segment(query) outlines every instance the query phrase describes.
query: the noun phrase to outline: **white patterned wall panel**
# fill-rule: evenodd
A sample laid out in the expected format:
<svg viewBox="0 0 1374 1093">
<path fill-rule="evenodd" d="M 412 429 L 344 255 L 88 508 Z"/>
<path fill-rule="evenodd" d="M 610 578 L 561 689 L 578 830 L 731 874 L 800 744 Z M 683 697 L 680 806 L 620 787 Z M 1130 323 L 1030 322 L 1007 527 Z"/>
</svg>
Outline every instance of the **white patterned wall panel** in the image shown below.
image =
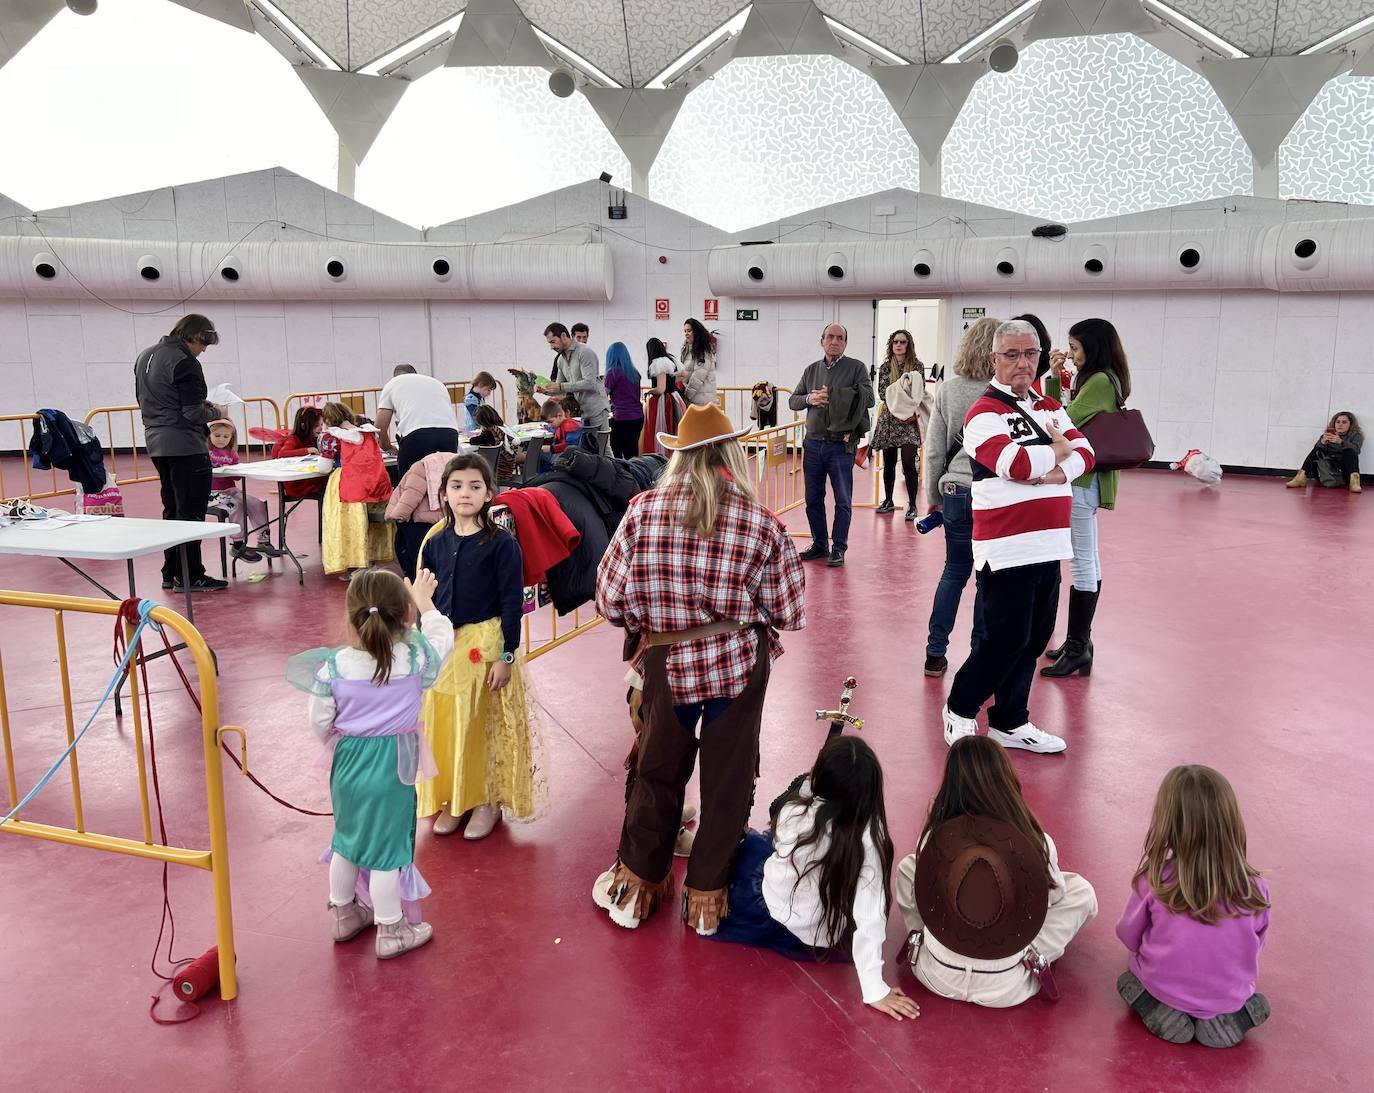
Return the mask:
<svg viewBox="0 0 1374 1093">
<path fill-rule="evenodd" d="M 565 0 L 520 0 L 520 6 L 529 20 L 550 35 L 588 59 L 623 85 L 645 82 L 653 73 L 634 72 L 632 79 L 627 47 L 626 22 L 621 0 L 580 0 L 576 3 L 569 3 Z"/>
<path fill-rule="evenodd" d="M 1067 221 L 1082 221 L 1251 191 L 1251 160 L 1242 138 L 1207 81 L 1132 34 L 1034 42 L 1025 49 L 1013 73 L 986 75 L 975 87 L 943 150 L 945 196 Z"/>
<path fill-rule="evenodd" d="M 1374 175 L 1369 168 L 1374 159 L 1374 79 L 1346 76 L 1328 82 L 1280 148 L 1280 195 L 1284 197 L 1374 204 Z"/>
<path fill-rule="evenodd" d="M 636 86 L 641 86 L 664 70 L 676 59 L 745 7 L 744 0 L 695 0 L 691 3 L 684 3 L 679 0 L 625 0 L 625 8 L 629 21 L 629 39 Z"/>
<path fill-rule="evenodd" d="M 688 96 L 651 172 L 650 191 L 654 199 L 701 220 L 733 230 L 893 187 L 918 188 L 918 151 L 874 81 L 837 58 L 818 56 L 735 59 Z"/>
</svg>

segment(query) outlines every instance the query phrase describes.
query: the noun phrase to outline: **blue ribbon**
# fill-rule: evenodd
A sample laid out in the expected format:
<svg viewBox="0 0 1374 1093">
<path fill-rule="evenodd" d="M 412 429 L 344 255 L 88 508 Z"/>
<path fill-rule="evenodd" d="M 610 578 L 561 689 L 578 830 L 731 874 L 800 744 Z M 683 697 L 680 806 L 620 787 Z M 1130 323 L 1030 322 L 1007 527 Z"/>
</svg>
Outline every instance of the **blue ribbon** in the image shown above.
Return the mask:
<svg viewBox="0 0 1374 1093">
<path fill-rule="evenodd" d="M 139 644 L 142 631 L 148 626 L 159 629 L 159 625 L 151 621 L 150 614 L 158 605 L 154 600 L 140 600 L 138 608 L 139 622 L 131 637 L 110 683 L 85 724 L 48 770 L 35 785 L 7 814 L 0 818 L 0 826 L 15 817 L 57 774 L 91 726 L 99 713 L 121 683 L 127 666 Z"/>
</svg>

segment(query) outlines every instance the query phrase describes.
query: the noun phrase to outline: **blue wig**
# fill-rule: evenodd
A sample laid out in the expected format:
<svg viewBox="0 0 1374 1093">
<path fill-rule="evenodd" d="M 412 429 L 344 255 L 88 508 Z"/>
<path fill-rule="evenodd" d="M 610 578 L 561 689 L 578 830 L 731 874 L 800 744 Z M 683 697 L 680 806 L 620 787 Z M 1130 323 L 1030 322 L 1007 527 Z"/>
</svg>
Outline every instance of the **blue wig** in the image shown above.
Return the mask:
<svg viewBox="0 0 1374 1093">
<path fill-rule="evenodd" d="M 636 387 L 641 386 L 641 376 L 632 361 L 629 351 L 623 342 L 618 341 L 611 344 L 606 350 L 605 363 L 607 375 L 613 372 L 623 375 Z"/>
</svg>

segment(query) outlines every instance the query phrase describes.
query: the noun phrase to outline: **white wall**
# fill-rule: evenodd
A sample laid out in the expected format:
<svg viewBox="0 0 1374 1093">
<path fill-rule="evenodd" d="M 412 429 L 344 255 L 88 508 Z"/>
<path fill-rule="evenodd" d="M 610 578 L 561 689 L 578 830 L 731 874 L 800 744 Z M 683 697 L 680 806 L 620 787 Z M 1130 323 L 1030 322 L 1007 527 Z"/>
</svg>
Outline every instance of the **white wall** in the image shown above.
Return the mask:
<svg viewBox="0 0 1374 1093">
<path fill-rule="evenodd" d="M 422 233 L 279 169 L 40 213 L 39 223 L 60 252 L 61 235 L 233 240 L 261 221 L 286 221 L 257 229 L 277 238 L 337 237 L 381 242 L 494 240 L 591 226 L 614 254 L 613 298 L 605 303 L 465 301 L 190 302 L 153 315 L 159 305 L 81 300 L 0 300 L 0 414 L 53 405 L 79 417 L 91 407 L 132 401 L 131 363 L 138 351 L 166 332 L 184 310 L 203 310 L 214 318 L 223 341 L 201 358 L 211 383 L 230 381 L 240 393 L 282 397 L 294 391 L 380 385 L 401 361 L 450 380 L 519 365 L 546 370 L 551 358 L 541 332 L 549 321 L 589 323 L 595 349 L 623 340 L 642 366 L 645 339 L 659 335 L 676 351 L 685 317 L 700 317 L 711 291 L 705 270 L 710 247 L 746 239 L 804 240 L 1021 234 L 1035 219 L 965 203 L 892 190 L 731 235 L 629 194 L 627 220 L 607 219 L 607 186 L 593 181 Z M 1101 315 L 1118 325 L 1133 368 L 1134 404 L 1147 416 L 1163 460 L 1201 446 L 1226 464 L 1295 467 L 1333 410 L 1348 408 L 1374 422 L 1374 293 L 1292 293 L 1180 290 L 962 295 L 947 300 L 944 350 L 929 351 L 919 335 L 918 350 L 928 363 L 948 364 L 958 339 L 961 308 L 978 305 L 999 316 L 1030 310 L 1042 316 L 1058 344 L 1078 318 Z M 818 354 L 820 329 L 831 320 L 850 327 L 850 354 L 869 362 L 889 331 L 870 298 L 754 298 L 720 297 L 720 383 L 744 387 L 762 379 L 788 387 Z M 1371 214 L 1367 207 L 1272 203 L 1243 198 L 1119 218 L 1095 227 L 1121 231 Z M 34 232 L 32 223 L 0 220 L 0 232 Z M 654 299 L 669 300 L 669 320 L 655 319 Z M 735 321 L 736 308 L 757 309 L 759 321 Z M 1374 472 L 1374 445 L 1364 466 Z"/>
</svg>

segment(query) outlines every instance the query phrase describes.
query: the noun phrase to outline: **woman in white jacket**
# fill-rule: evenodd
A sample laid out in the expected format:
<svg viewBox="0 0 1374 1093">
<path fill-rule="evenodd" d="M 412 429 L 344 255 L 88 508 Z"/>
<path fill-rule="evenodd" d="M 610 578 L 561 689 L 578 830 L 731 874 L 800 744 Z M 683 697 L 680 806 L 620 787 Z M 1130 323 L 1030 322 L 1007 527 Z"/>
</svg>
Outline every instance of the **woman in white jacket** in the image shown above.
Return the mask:
<svg viewBox="0 0 1374 1093">
<path fill-rule="evenodd" d="M 706 405 L 717 400 L 717 365 L 713 335 L 696 319 L 688 319 L 683 326 L 684 342 L 680 357 L 681 374 L 678 382 L 688 405 Z"/>
</svg>

